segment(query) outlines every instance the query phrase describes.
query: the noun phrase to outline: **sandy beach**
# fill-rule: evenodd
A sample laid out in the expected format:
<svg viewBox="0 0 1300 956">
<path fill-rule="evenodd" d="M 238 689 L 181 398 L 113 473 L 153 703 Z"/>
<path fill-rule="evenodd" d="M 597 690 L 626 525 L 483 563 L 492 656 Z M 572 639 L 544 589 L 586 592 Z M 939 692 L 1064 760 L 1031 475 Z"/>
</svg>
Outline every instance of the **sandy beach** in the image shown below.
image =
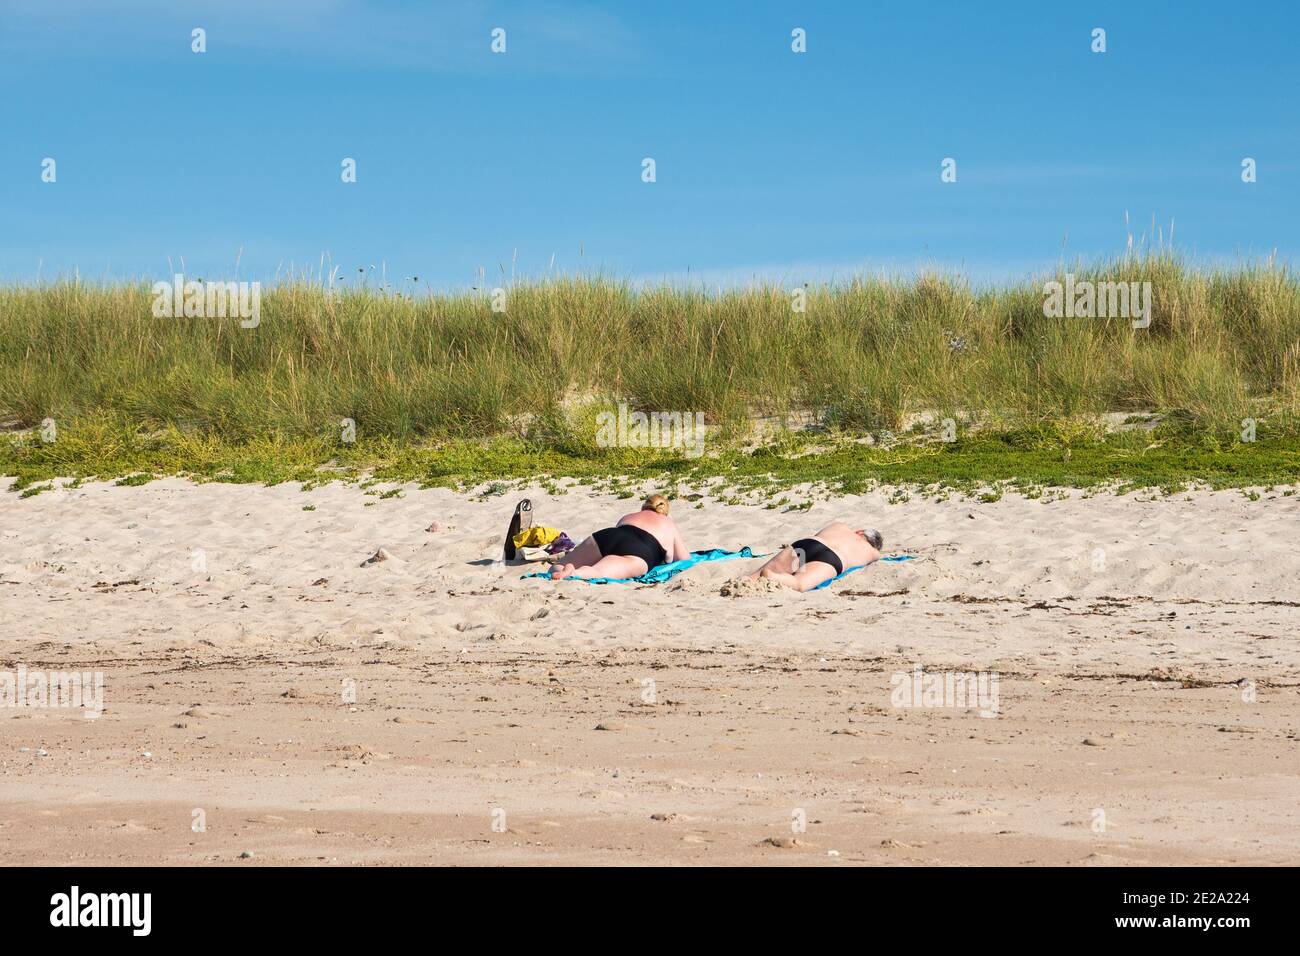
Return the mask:
<svg viewBox="0 0 1300 956">
<path fill-rule="evenodd" d="M 533 499 L 538 521 L 582 538 L 636 504 L 575 486 L 556 496 L 536 487 L 495 497 L 394 486 L 196 485 L 174 477 L 135 487 L 93 483 L 0 503 L 0 670 L 103 672 L 103 713 L 94 720 L 71 708 L 0 707 L 0 860 L 7 864 L 901 864 L 1275 864 L 1300 862 L 1300 499 L 1278 491 L 1116 495 L 1067 492 L 1038 499 L 891 501 L 892 489 L 814 503 L 808 511 L 675 499 L 672 510 L 689 547 L 773 549 L 837 518 L 882 529 L 887 552 L 915 560 L 869 567 L 810 595 L 728 583 L 760 561 L 706 563 L 661 586 L 545 582 L 498 561 L 507 517 L 519 496 Z M 955 706 L 895 706 L 894 688 L 917 673 L 996 675 L 996 714 Z M 362 565 L 381 547 L 390 559 Z"/>
</svg>

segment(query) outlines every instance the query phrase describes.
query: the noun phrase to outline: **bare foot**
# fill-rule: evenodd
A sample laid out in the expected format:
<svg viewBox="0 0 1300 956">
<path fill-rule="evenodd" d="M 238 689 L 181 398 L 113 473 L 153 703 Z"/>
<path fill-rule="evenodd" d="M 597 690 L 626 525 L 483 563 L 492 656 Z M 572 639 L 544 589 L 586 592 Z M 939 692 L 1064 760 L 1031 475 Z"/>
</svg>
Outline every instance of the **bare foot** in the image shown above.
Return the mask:
<svg viewBox="0 0 1300 956">
<path fill-rule="evenodd" d="M 782 586 L 799 590 L 797 582 L 796 576 L 790 572 L 780 571 L 773 568 L 763 568 L 760 574 L 762 578 Z"/>
<path fill-rule="evenodd" d="M 551 575 L 551 580 L 560 580 L 574 573 L 577 570 L 573 564 L 557 564 L 552 566 Z"/>
</svg>

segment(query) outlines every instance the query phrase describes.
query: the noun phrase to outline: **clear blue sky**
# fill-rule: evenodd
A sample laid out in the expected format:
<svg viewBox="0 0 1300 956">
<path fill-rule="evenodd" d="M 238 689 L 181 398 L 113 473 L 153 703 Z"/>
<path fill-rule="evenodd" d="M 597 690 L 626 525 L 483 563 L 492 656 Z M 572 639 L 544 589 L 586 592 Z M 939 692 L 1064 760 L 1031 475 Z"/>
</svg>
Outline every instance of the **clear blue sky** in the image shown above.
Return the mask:
<svg viewBox="0 0 1300 956">
<path fill-rule="evenodd" d="M 480 266 L 497 285 L 501 267 L 525 275 L 594 270 L 629 279 L 808 280 L 936 263 L 982 278 L 1018 277 L 1067 259 L 1120 252 L 1127 209 L 1136 235 L 1174 219 L 1178 247 L 1202 260 L 1300 252 L 1300 5 L 1293 2 L 846 2 L 418 2 L 344 0 L 0 0 L 0 280 L 60 276 L 161 278 L 184 255 L 189 275 L 230 278 L 242 246 L 241 278 L 269 280 L 279 267 L 316 268 L 324 252 L 348 274 L 386 262 L 390 279 L 417 275 L 437 288 L 470 287 Z M 342 157 L 357 159 L 358 183 L 340 182 Z M 956 158 L 958 182 L 940 183 L 942 158 Z M 208 52 L 192 54 L 190 30 L 206 28 Z M 1255 157 L 1259 182 L 1242 184 L 1240 162 Z M 1107 53 L 1090 52 L 1092 28 L 1107 29 Z M 507 53 L 490 52 L 490 30 L 506 29 Z M 792 28 L 807 30 L 807 54 L 790 51 Z M 41 160 L 56 158 L 57 183 L 41 183 Z M 641 159 L 656 159 L 658 182 L 641 182 Z"/>
</svg>

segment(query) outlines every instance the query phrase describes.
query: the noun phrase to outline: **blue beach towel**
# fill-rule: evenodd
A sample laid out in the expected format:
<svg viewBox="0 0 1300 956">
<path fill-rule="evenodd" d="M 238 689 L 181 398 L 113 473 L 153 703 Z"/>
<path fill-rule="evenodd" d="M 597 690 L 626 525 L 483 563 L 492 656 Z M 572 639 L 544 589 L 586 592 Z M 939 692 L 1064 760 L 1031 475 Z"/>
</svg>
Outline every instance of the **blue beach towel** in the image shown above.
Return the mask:
<svg viewBox="0 0 1300 956">
<path fill-rule="evenodd" d="M 810 590 L 819 590 L 827 587 L 834 582 L 868 565 L 861 565 L 847 569 L 835 577 L 820 584 Z M 878 561 L 885 562 L 900 562 L 913 560 L 913 556 L 909 555 L 898 555 L 894 556 L 882 556 Z"/>
<path fill-rule="evenodd" d="M 634 583 L 655 584 L 667 581 L 684 571 L 700 563 L 738 558 L 751 558 L 756 557 L 748 546 L 738 551 L 727 551 L 723 549 L 715 549 L 692 552 L 690 558 L 657 566 L 651 569 L 644 574 L 633 578 L 589 578 L 574 576 L 562 580 L 582 581 L 593 584 L 624 583 Z M 525 578 L 550 578 L 549 572 L 535 572 L 521 576 Z"/>
</svg>

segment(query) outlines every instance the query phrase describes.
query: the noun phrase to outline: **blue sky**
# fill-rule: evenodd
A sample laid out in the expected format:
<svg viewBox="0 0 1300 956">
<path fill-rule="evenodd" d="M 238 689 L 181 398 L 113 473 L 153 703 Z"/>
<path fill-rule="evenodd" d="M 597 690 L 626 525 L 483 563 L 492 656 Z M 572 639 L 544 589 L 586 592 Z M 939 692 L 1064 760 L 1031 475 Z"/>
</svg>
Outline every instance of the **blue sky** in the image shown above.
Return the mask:
<svg viewBox="0 0 1300 956">
<path fill-rule="evenodd" d="M 1156 221 L 1191 258 L 1214 261 L 1300 252 L 1300 131 L 1295 104 L 1300 82 L 1300 6 L 1290 2 L 995 3 L 947 2 L 382 2 L 371 0 L 0 0 L 0 279 L 166 277 L 169 257 L 193 276 L 233 278 L 240 249 L 239 278 L 268 280 L 289 268 L 316 270 L 324 253 L 351 278 L 359 267 L 441 288 L 468 288 L 483 267 L 492 286 L 506 276 L 597 271 L 630 280 L 805 281 L 939 265 L 990 282 L 1123 250 L 1127 209 L 1136 240 Z M 340 182 L 342 158 L 356 158 L 358 182 Z M 1258 182 L 1241 183 L 1242 158 L 1257 159 Z M 191 53 L 192 28 L 207 29 L 207 53 Z M 944 157 L 957 160 L 957 183 L 939 181 Z M 792 28 L 807 30 L 807 53 L 790 51 Z M 506 29 L 507 53 L 490 52 L 493 27 Z M 57 160 L 57 182 L 40 182 L 43 158 Z M 641 160 L 656 159 L 657 183 L 641 182 Z M 1090 51 L 1092 28 L 1106 29 L 1106 53 Z"/>
</svg>

